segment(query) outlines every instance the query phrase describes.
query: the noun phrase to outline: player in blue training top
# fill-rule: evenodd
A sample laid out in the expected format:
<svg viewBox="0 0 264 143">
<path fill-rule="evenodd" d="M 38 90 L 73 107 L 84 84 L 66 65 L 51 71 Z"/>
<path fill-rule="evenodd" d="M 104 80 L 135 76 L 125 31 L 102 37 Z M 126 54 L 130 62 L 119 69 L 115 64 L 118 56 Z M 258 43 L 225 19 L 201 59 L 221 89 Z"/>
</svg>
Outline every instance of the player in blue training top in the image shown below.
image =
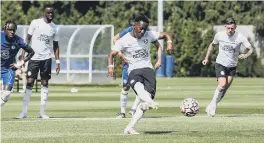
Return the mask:
<svg viewBox="0 0 264 143">
<path fill-rule="evenodd" d="M 120 102 L 121 112 L 117 114 L 116 118 L 125 118 L 126 108 L 126 107 L 128 100 L 128 94 L 130 87 L 128 83 L 128 67 L 129 67 L 128 63 L 124 62 L 122 69 L 122 84 L 123 86 L 120 97 Z M 132 31 L 133 31 L 134 27 L 132 26 L 131 26 L 127 28 L 121 31 L 121 32 L 114 36 L 113 41 L 114 43 L 128 33 Z M 129 113 L 129 114 L 133 116 L 135 113 L 136 109 L 140 102 L 140 100 L 138 96 L 136 96 L 136 98 L 132 107 Z M 170 54 L 173 52 L 173 48 L 171 45 L 171 41 L 169 38 L 167 48 L 168 54 Z M 169 34 L 164 32 L 165 33 L 161 33 L 167 37 L 169 37 Z M 146 31 L 152 31 L 148 27 Z M 158 41 L 154 41 L 152 43 L 154 44 Z M 121 53 L 118 55 L 122 55 Z"/>
<path fill-rule="evenodd" d="M 10 96 L 12 88 L 13 88 L 15 77 L 15 70 L 18 69 L 34 55 L 34 52 L 32 48 L 24 42 L 24 40 L 15 34 L 17 27 L 16 23 L 12 21 L 6 21 L 2 31 L 1 32 L 1 80 L 3 80 L 3 92 L 1 96 L 1 108 L 7 102 Z M 14 61 L 17 54 L 20 49 L 20 48 L 24 49 L 28 54 L 26 58 L 18 64 L 14 64 L 15 61 Z"/>
</svg>

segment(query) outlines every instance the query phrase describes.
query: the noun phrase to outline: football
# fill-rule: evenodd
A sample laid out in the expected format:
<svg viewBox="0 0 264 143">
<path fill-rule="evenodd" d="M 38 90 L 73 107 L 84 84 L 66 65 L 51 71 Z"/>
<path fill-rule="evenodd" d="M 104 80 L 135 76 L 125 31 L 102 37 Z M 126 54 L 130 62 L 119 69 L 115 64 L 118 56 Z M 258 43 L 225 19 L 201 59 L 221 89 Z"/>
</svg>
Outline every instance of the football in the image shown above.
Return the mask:
<svg viewBox="0 0 264 143">
<path fill-rule="evenodd" d="M 180 112 L 184 114 L 184 116 L 191 117 L 195 116 L 198 113 L 200 106 L 197 100 L 193 98 L 185 98 L 182 102 L 180 106 Z"/>
</svg>

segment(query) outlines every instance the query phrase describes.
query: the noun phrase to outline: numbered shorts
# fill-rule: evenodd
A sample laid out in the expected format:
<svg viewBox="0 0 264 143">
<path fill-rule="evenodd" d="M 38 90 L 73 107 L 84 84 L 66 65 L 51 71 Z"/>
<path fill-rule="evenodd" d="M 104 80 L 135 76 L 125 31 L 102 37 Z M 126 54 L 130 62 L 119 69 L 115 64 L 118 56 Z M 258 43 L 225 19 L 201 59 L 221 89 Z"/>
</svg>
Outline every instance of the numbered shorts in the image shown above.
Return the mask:
<svg viewBox="0 0 264 143">
<path fill-rule="evenodd" d="M 0 76 L 1 80 L 3 80 L 3 84 L 4 86 L 13 87 L 15 80 L 15 70 L 13 69 L 8 69 L 8 71 L 4 73 L 1 73 L 1 78 Z"/>
<path fill-rule="evenodd" d="M 50 59 L 42 60 L 30 60 L 28 64 L 28 71 L 27 75 L 29 79 L 30 78 L 37 79 L 38 73 L 40 70 L 40 74 L 41 80 L 49 80 L 51 77 L 51 66 L 52 62 L 51 57 Z"/>
<path fill-rule="evenodd" d="M 122 71 L 122 83 L 123 87 L 128 87 L 129 86 L 128 79 L 128 68 L 129 66 L 126 62 L 123 66 Z"/>
<path fill-rule="evenodd" d="M 137 93 L 134 88 L 134 86 L 137 82 L 141 82 L 144 86 L 145 90 L 149 92 L 151 94 L 151 98 L 154 99 L 156 91 L 156 80 L 155 71 L 153 69 L 149 68 L 142 68 L 140 69 L 135 69 L 130 72 L 128 80 L 130 85 L 136 94 L 138 94 Z"/>
<path fill-rule="evenodd" d="M 236 72 L 236 67 L 226 67 L 220 64 L 216 63 L 215 66 L 216 77 L 218 78 L 221 77 L 231 76 L 235 76 Z"/>
</svg>

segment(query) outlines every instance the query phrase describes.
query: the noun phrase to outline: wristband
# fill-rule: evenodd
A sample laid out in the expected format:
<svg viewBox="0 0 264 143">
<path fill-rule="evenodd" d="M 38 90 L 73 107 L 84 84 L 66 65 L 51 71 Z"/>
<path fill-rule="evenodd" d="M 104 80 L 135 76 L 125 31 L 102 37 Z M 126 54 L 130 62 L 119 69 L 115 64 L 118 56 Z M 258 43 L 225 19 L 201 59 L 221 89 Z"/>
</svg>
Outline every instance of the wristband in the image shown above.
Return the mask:
<svg viewBox="0 0 264 143">
<path fill-rule="evenodd" d="M 60 60 L 56 60 L 56 64 L 60 64 Z"/>
<path fill-rule="evenodd" d="M 108 65 L 108 68 L 114 68 L 114 65 Z"/>
<path fill-rule="evenodd" d="M 168 41 L 166 42 L 168 43 L 172 43 L 172 41 L 170 40 Z"/>
</svg>

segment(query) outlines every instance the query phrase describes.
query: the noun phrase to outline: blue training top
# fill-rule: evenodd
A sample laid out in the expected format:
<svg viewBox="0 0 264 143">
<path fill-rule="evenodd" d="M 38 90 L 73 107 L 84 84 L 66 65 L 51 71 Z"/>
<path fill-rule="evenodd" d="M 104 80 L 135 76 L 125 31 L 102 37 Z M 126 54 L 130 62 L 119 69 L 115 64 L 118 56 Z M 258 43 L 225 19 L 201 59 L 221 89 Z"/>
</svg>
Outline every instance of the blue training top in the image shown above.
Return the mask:
<svg viewBox="0 0 264 143">
<path fill-rule="evenodd" d="M 30 47 L 24 42 L 24 40 L 22 38 L 16 35 L 10 40 L 7 40 L 6 37 L 6 33 L 3 31 L 1 31 L 1 74 L 7 72 L 9 68 L 10 70 L 10 65 L 14 63 L 15 59 L 15 58 L 17 54 L 20 49 L 21 48 L 25 49 Z"/>
</svg>

